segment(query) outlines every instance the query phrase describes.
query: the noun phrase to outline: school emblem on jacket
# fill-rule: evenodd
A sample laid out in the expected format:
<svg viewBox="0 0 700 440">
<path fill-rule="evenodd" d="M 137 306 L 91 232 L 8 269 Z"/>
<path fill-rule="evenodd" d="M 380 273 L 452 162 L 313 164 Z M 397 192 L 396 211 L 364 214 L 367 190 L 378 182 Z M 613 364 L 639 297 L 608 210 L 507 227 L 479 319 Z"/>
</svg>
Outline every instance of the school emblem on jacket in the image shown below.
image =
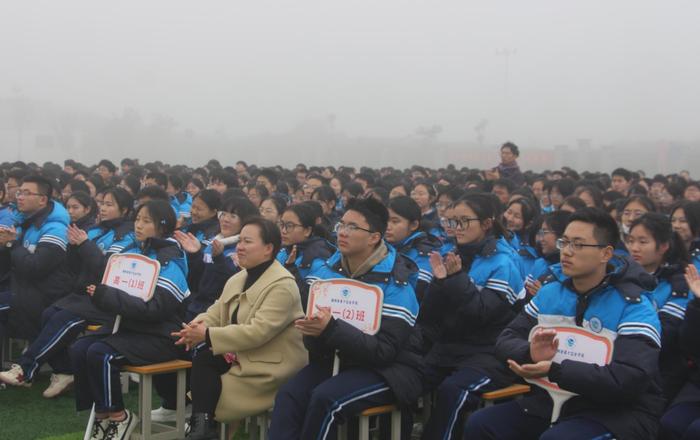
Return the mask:
<svg viewBox="0 0 700 440">
<path fill-rule="evenodd" d="M 589 321 L 589 326 L 592 331 L 596 333 L 600 333 L 602 331 L 603 327 L 601 320 L 597 317 L 592 317 Z"/>
<path fill-rule="evenodd" d="M 573 336 L 569 336 L 566 340 L 566 344 L 568 348 L 574 348 L 576 344 L 576 340 Z"/>
</svg>

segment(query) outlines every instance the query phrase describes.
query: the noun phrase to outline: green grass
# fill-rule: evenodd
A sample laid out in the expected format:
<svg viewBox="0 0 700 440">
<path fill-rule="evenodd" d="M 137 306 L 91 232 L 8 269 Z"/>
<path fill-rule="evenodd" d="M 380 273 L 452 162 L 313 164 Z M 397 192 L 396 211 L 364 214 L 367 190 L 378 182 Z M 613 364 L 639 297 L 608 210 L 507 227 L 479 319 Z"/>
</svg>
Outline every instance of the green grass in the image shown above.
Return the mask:
<svg viewBox="0 0 700 440">
<path fill-rule="evenodd" d="M 45 399 L 42 395 L 43 390 L 48 386 L 49 378 L 48 373 L 42 373 L 33 384 L 32 388 L 8 387 L 0 390 L 0 440 L 82 440 L 90 411 L 76 412 L 73 392 L 70 391 L 54 399 Z M 138 407 L 138 385 L 131 382 L 129 393 L 123 396 L 126 407 L 135 411 Z M 240 430 L 235 437 L 236 440 L 244 440 L 249 437 Z M 160 399 L 154 394 L 153 399 L 154 407 L 160 406 Z"/>
</svg>

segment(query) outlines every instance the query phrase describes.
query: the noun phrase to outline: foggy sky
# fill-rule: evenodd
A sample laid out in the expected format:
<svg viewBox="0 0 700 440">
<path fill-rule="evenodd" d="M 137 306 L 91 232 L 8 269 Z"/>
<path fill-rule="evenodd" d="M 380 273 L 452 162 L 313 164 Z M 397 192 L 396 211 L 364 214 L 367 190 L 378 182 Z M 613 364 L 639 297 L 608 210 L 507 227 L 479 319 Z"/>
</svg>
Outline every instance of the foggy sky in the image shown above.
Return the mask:
<svg viewBox="0 0 700 440">
<path fill-rule="evenodd" d="M 26 96 L 108 116 L 132 107 L 145 115 L 162 114 L 172 116 L 182 127 L 201 132 L 221 132 L 233 137 L 287 131 L 301 121 L 335 115 L 335 126 L 354 136 L 411 137 L 419 126 L 442 125 L 441 141 L 475 140 L 474 126 L 487 119 L 486 137 L 489 142 L 512 139 L 523 145 L 546 147 L 591 137 L 598 144 L 633 140 L 655 141 L 661 139 L 696 141 L 700 138 L 700 1 L 615 1 L 395 1 L 191 1 L 151 0 L 110 2 L 90 1 L 4 1 L 0 13 L 0 98 L 18 89 Z M 506 58 L 502 50 L 512 51 L 506 80 Z"/>
</svg>

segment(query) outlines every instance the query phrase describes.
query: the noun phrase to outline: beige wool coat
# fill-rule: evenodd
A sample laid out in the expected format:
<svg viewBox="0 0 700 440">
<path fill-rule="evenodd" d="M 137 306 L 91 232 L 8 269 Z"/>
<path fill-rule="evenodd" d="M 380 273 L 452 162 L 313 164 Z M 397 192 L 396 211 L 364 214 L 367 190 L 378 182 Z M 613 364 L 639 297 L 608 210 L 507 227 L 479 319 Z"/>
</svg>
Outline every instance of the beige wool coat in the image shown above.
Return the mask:
<svg viewBox="0 0 700 440">
<path fill-rule="evenodd" d="M 294 321 L 304 316 L 300 296 L 294 277 L 276 260 L 247 291 L 242 291 L 248 273 L 244 270 L 236 274 L 226 283 L 222 295 L 207 311 L 195 319 L 206 322 L 214 354 L 235 353 L 238 358 L 238 365 L 234 364 L 227 373 L 222 375 L 222 391 L 216 410 L 216 419 L 220 421 L 233 421 L 264 412 L 273 406 L 274 398 L 279 387 L 308 363 L 308 354 L 303 344 L 301 332 L 294 328 Z M 238 305 L 237 324 L 231 325 L 231 316 Z"/>
</svg>

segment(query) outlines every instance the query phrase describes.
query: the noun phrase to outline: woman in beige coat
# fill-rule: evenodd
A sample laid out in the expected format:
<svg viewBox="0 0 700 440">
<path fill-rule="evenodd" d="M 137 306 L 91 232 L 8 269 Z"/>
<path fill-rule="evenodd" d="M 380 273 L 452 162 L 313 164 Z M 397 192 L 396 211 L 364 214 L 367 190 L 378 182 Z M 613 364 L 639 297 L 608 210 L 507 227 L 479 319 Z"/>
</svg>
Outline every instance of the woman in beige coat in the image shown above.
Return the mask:
<svg viewBox="0 0 700 440">
<path fill-rule="evenodd" d="M 187 439 L 217 439 L 218 435 L 215 419 L 219 421 L 236 421 L 265 411 L 272 407 L 277 389 L 299 370 L 307 364 L 308 356 L 300 334 L 294 327 L 294 321 L 303 317 L 300 295 L 293 276 L 274 259 L 280 247 L 280 233 L 275 223 L 259 218 L 253 218 L 244 223 L 237 248 L 238 263 L 244 270 L 235 275 L 228 281 L 220 298 L 206 311 L 176 334 L 180 339 L 176 343 L 191 349 L 204 342 L 205 346 L 199 346 L 193 360 L 191 383 L 193 410 Z"/>
</svg>

